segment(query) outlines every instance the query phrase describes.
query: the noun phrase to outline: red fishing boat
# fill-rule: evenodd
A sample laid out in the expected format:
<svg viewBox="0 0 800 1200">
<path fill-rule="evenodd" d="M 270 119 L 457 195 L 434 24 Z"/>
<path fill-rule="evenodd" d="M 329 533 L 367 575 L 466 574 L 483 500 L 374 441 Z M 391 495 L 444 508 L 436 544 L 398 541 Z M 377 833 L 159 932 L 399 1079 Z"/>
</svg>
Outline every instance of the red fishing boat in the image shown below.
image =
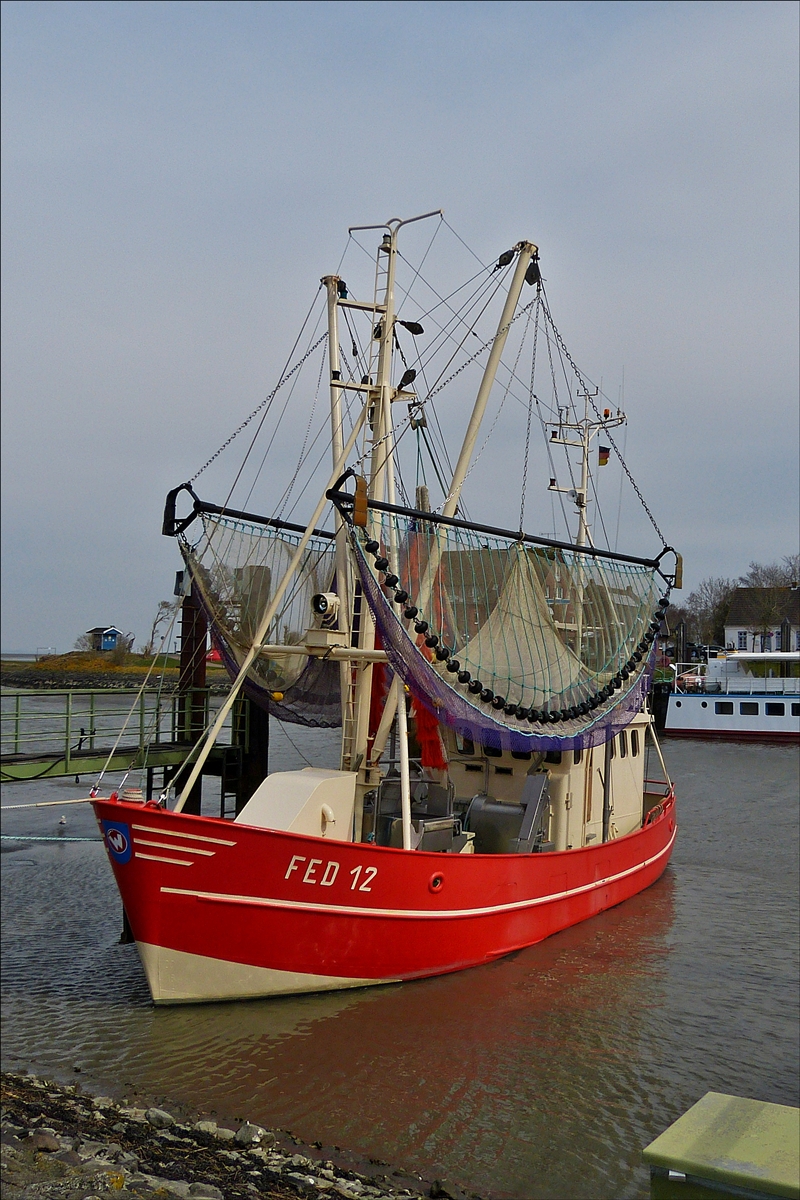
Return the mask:
<svg viewBox="0 0 800 1200">
<path fill-rule="evenodd" d="M 299 479 L 315 475 L 315 398 L 298 462 L 272 517 L 200 500 L 191 481 L 168 495 L 163 532 L 178 537 L 194 601 L 208 616 L 214 645 L 232 677 L 231 690 L 186 767 L 180 793 L 146 803 L 115 795 L 92 801 L 155 1003 L 221 1000 L 396 982 L 473 967 L 534 943 L 623 901 L 652 884 L 666 868 L 676 836 L 675 799 L 669 779 L 649 780 L 648 758 L 660 756 L 646 705 L 656 634 L 681 570 L 679 556 L 663 543 L 651 558 L 600 547 L 592 536 L 592 441 L 600 437 L 598 463 L 606 463 L 624 415 L 608 406 L 575 365 L 551 317 L 534 244 L 522 241 L 473 276 L 470 293 L 434 294 L 420 320 L 401 319 L 422 269 L 397 251 L 400 231 L 413 222 L 394 220 L 376 228 L 382 235 L 366 299 L 358 299 L 339 273 L 321 280 L 328 332 L 310 345 L 263 405 L 262 427 L 277 395 L 320 347 L 327 360 L 330 408 L 324 416 L 333 470 L 306 525 L 287 520 L 288 499 Z M 208 754 L 241 694 L 286 722 L 342 729 L 340 765 L 268 774 L 231 820 L 187 811 Z M 513 531 L 469 519 L 463 491 L 488 405 L 520 394 L 519 362 L 527 344 L 532 365 L 524 393 L 525 428 L 519 528 Z M 523 533 L 533 426 L 545 432 L 550 493 L 575 505 L 576 533 L 558 538 Z M 482 372 L 455 467 L 436 449 L 437 397 L 470 369 Z M 555 370 L 548 371 L 549 401 L 534 392 L 537 347 L 574 376 L 579 390 L 559 397 Z M 403 489 L 403 440 L 413 448 L 418 470 L 412 504 Z M 427 452 L 443 495 L 435 505 L 418 466 Z M 481 341 L 478 328 L 493 300 L 502 308 L 493 334 Z M 564 453 L 572 487 L 560 487 L 551 463 L 554 447 Z M 176 515 L 183 494 L 192 502 L 185 517 Z M 422 318 L 435 329 L 426 348 Z"/>
</svg>

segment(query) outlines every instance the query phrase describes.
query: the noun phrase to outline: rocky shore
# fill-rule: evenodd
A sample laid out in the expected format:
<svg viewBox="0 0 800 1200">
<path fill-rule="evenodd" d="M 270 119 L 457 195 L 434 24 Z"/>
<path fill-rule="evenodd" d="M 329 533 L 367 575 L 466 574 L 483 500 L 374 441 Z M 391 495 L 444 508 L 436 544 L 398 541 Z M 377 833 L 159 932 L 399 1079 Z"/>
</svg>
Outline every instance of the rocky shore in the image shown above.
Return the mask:
<svg viewBox="0 0 800 1200">
<path fill-rule="evenodd" d="M 210 1119 L 194 1119 L 156 1107 L 140 1107 L 83 1092 L 79 1086 L 64 1086 L 29 1075 L 3 1073 L 0 1136 L 2 1143 L 2 1193 L 4 1200 L 47 1198 L 62 1200 L 95 1200 L 109 1193 L 120 1200 L 154 1197 L 206 1200 L 317 1198 L 356 1200 L 396 1200 L 424 1196 L 467 1200 L 464 1192 L 442 1180 L 428 1182 L 392 1170 L 384 1163 L 359 1163 L 359 1170 L 349 1168 L 340 1151 L 306 1146 L 287 1131 L 266 1129 L 249 1121 L 229 1129 Z"/>
<path fill-rule="evenodd" d="M 90 690 L 132 688 L 138 689 L 142 683 L 145 673 L 135 672 L 100 672 L 68 671 L 48 672 L 41 670 L 35 672 L 24 667 L 11 668 L 4 666 L 1 678 L 3 687 L 19 689 L 64 690 Z M 177 691 L 177 677 L 165 680 L 162 686 L 162 691 L 167 692 Z M 157 686 L 157 679 L 151 686 Z"/>
<path fill-rule="evenodd" d="M 0 682 L 4 688 L 32 690 L 73 690 L 77 691 L 123 689 L 139 689 L 147 673 L 143 668 L 108 670 L 98 670 L 63 667 L 48 669 L 45 664 L 32 665 L 8 662 L 4 662 L 0 671 Z M 174 694 L 178 689 L 179 672 L 172 667 L 164 672 L 153 672 L 147 686 L 152 689 L 159 687 L 163 694 Z M 216 671 L 208 674 L 207 683 L 211 695 L 226 694 L 230 685 L 227 674 L 222 671 Z"/>
</svg>

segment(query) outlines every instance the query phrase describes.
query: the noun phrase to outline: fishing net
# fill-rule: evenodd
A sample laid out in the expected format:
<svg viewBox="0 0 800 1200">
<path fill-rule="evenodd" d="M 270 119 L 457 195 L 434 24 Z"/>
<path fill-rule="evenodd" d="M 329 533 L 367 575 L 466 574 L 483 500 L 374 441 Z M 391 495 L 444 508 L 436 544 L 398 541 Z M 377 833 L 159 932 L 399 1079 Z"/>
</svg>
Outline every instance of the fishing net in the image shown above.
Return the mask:
<svg viewBox="0 0 800 1200">
<path fill-rule="evenodd" d="M 658 576 L 653 567 L 525 543 L 511 538 L 373 511 L 369 534 L 352 533 L 360 579 L 392 665 L 410 689 L 441 721 L 474 740 L 505 749 L 578 748 L 606 741 L 611 728 L 625 726 L 642 705 L 647 688 L 655 612 L 658 601 Z M 376 577 L 370 557 L 384 574 L 383 585 Z"/>
<path fill-rule="evenodd" d="M 201 514 L 202 534 L 193 545 L 180 538 L 182 552 L 192 578 L 194 594 L 207 615 L 213 641 L 233 679 L 252 644 L 262 617 L 297 548 L 301 534 L 268 528 L 229 517 Z M 331 728 L 341 725 L 340 676 L 338 664 L 297 653 L 258 657 L 248 672 L 244 693 L 281 720 L 302 725 Z M 311 538 L 299 567 L 263 640 L 282 645 L 301 645 L 311 619 L 311 598 L 315 593 L 335 590 L 334 542 L 317 536 Z"/>
</svg>

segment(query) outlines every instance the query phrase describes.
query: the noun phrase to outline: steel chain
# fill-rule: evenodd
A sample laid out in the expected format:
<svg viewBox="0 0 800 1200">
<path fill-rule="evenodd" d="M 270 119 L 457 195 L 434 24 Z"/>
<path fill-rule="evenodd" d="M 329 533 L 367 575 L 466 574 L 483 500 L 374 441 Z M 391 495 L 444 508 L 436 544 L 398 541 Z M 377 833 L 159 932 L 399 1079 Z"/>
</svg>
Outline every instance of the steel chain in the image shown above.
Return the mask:
<svg viewBox="0 0 800 1200">
<path fill-rule="evenodd" d="M 321 359 L 320 368 L 314 398 L 298 460 L 292 477 L 284 493 L 277 516 L 282 517 L 302 467 L 319 396 L 322 377 L 326 362 L 324 353 Z"/>
<path fill-rule="evenodd" d="M 604 429 L 604 434 L 608 439 L 646 514 L 662 542 L 665 547 L 667 542 L 640 490 L 618 447 L 609 431 Z M 588 382 L 583 376 L 573 359 L 559 331 L 555 325 L 545 300 L 545 310 L 550 325 L 559 345 L 582 387 L 589 393 Z M 589 402 L 597 417 L 602 420 L 602 416 L 593 398 L 589 395 Z"/>
<path fill-rule="evenodd" d="M 531 421 L 534 396 L 534 383 L 537 352 L 539 320 L 537 312 L 534 328 L 529 396 L 526 430 L 526 437 L 521 492 L 520 523 L 520 530 L 524 530 L 524 519 L 529 459 Z M 536 299 L 537 307 L 541 301 L 540 289 L 537 289 L 537 295 Z"/>
<path fill-rule="evenodd" d="M 310 348 L 302 358 L 283 376 L 270 394 L 262 401 L 207 461 L 187 482 L 192 483 L 205 471 L 249 424 L 260 411 L 274 399 L 281 387 L 294 375 L 317 348 L 328 337 L 327 330 Z"/>
<path fill-rule="evenodd" d="M 446 387 L 461 373 L 482 353 L 494 342 L 501 332 L 506 332 L 517 319 L 529 311 L 536 302 L 535 298 L 529 304 L 518 310 L 508 323 L 483 343 L 474 354 L 463 363 L 453 374 L 427 394 L 421 403 L 426 403 Z"/>
</svg>

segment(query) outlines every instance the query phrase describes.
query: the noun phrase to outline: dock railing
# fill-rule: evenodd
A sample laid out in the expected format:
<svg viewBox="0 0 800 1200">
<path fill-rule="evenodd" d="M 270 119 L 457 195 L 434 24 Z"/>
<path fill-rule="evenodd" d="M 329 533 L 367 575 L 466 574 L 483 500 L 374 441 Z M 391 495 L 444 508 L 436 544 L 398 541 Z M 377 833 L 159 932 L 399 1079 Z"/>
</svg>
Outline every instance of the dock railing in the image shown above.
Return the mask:
<svg viewBox="0 0 800 1200">
<path fill-rule="evenodd" d="M 0 757 L 7 768 L 29 762 L 50 763 L 54 769 L 46 773 L 68 774 L 87 771 L 87 761 L 96 761 L 109 754 L 119 738 L 114 760 L 121 756 L 142 766 L 155 755 L 162 764 L 166 755 L 179 759 L 185 757 L 187 744 L 195 741 L 188 723 L 199 719 L 198 707 L 202 707 L 202 724 L 207 725 L 211 708 L 216 707 L 207 689 L 194 689 L 194 699 L 191 705 L 185 703 L 186 697 L 176 693 L 163 693 L 156 689 L 57 689 L 49 690 L 13 689 L 3 690 L 0 700 Z"/>
</svg>

